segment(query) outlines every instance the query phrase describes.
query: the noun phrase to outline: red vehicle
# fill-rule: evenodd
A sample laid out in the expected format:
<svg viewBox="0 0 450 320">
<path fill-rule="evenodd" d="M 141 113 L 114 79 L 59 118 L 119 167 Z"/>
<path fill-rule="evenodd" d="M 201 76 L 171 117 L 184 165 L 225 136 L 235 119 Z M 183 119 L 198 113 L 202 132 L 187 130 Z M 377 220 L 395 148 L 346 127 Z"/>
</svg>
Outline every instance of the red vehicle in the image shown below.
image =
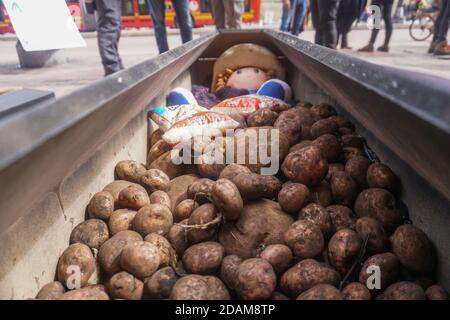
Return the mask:
<svg viewBox="0 0 450 320">
<path fill-rule="evenodd" d="M 122 0 L 122 22 L 123 28 L 134 28 L 151 27 L 152 24 L 147 4 L 147 0 Z M 94 31 L 96 26 L 95 15 L 87 13 L 84 0 L 65 0 L 80 31 Z M 198 27 L 214 24 L 211 14 L 208 0 L 189 0 L 191 15 L 194 27 Z M 252 22 L 256 23 L 260 21 L 261 0 L 244 0 L 245 8 L 242 21 L 247 23 Z M 6 11 L 1 0 L 0 1 L 0 34 L 5 33 L 14 32 Z M 177 24 L 174 10 L 171 1 L 166 0 L 166 25 L 175 28 Z"/>
</svg>

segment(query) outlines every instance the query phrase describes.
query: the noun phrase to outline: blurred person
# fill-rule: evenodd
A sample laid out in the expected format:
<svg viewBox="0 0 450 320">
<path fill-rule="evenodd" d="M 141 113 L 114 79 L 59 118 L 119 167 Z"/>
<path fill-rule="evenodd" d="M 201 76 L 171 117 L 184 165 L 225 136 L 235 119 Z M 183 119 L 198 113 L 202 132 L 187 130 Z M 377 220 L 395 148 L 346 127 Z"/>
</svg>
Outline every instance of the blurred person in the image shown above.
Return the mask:
<svg viewBox="0 0 450 320">
<path fill-rule="evenodd" d="M 341 49 L 352 49 L 348 45 L 348 35 L 354 22 L 358 19 L 362 9 L 362 1 L 358 0 L 341 0 L 338 7 L 337 16 L 337 44 L 339 44 L 339 39 L 341 42 Z"/>
<path fill-rule="evenodd" d="M 211 12 L 217 29 L 223 29 L 227 28 L 236 29 L 241 29 L 242 25 L 241 18 L 244 11 L 244 0 L 211 0 Z"/>
<path fill-rule="evenodd" d="M 437 18 L 435 23 L 435 27 L 432 41 L 429 48 L 428 52 L 437 55 L 443 55 L 445 56 L 450 55 L 450 51 L 448 47 L 447 37 L 449 28 L 450 18 L 450 0 L 442 0 L 442 4 L 440 12 Z"/>
<path fill-rule="evenodd" d="M 315 29 L 315 43 L 321 45 L 334 49 L 336 48 L 337 38 L 337 28 L 336 23 L 339 0 L 311 0 L 310 5 L 311 14 L 313 25 Z"/>
<path fill-rule="evenodd" d="M 281 21 L 280 31 L 286 32 L 290 31 L 293 35 L 298 36 L 303 30 L 303 26 L 306 15 L 307 9 L 307 4 L 306 0 L 282 0 L 283 6 L 282 16 Z"/>
<path fill-rule="evenodd" d="M 155 36 L 160 55 L 161 54 L 169 50 L 166 27 L 165 24 L 165 0 L 147 0 L 150 13 L 153 23 L 155 32 Z M 185 43 L 192 40 L 192 22 L 189 7 L 189 0 L 171 0 L 175 11 L 177 21 L 180 28 L 182 43 Z"/>
<path fill-rule="evenodd" d="M 381 10 L 382 18 L 384 22 L 385 28 L 385 39 L 383 45 L 377 48 L 378 51 L 383 52 L 389 52 L 389 44 L 393 31 L 392 14 L 393 0 L 373 0 L 371 4 L 374 5 L 379 6 Z M 374 52 L 374 45 L 379 32 L 379 28 L 373 28 L 370 39 L 368 44 L 357 51 L 364 52 Z"/>
</svg>

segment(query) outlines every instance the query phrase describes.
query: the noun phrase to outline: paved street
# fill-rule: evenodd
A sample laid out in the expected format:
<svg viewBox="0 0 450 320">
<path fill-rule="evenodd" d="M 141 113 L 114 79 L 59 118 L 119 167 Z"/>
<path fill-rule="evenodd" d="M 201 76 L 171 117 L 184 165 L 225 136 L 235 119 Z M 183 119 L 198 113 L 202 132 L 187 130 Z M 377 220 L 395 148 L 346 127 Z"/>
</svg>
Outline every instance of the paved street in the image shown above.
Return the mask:
<svg viewBox="0 0 450 320">
<path fill-rule="evenodd" d="M 83 48 L 60 51 L 46 68 L 23 70 L 19 68 L 17 55 L 15 49 L 15 42 L 12 37 L 0 37 L 0 89 L 6 87 L 26 87 L 54 91 L 59 97 L 103 77 L 103 71 L 98 53 L 95 34 L 86 34 L 87 47 Z M 419 71 L 450 79 L 450 60 L 442 60 L 425 53 L 430 42 L 416 42 L 411 39 L 407 29 L 396 29 L 391 42 L 391 53 L 358 53 L 354 50 L 344 50 L 344 52 L 375 63 L 387 65 Z M 131 66 L 157 55 L 157 48 L 151 31 L 126 31 L 120 42 L 120 53 L 126 66 Z M 349 36 L 349 44 L 355 49 L 367 44 L 370 30 L 354 30 Z M 171 48 L 180 45 L 180 37 L 173 29 L 168 37 Z M 311 42 L 315 33 L 310 30 L 303 33 L 300 37 Z M 210 29 L 195 29 L 195 37 L 199 37 Z M 385 33 L 381 30 L 377 45 L 381 45 Z"/>
</svg>

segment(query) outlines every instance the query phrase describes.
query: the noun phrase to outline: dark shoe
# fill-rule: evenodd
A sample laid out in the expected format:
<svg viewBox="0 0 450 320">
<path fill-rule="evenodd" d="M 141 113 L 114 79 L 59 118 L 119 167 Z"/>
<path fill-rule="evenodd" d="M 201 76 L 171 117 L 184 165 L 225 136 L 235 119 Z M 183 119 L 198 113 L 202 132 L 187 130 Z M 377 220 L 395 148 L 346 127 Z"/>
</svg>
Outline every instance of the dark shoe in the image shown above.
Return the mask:
<svg viewBox="0 0 450 320">
<path fill-rule="evenodd" d="M 435 54 L 433 55 L 445 56 L 450 55 L 450 51 L 447 44 L 447 41 L 444 40 L 437 43 L 435 48 L 433 52 Z"/>
<path fill-rule="evenodd" d="M 348 46 L 341 46 L 341 49 L 352 49 L 352 47 Z"/>
<path fill-rule="evenodd" d="M 430 44 L 429 49 L 428 47 L 428 52 L 429 54 L 433 53 L 435 49 L 438 42 L 436 41 L 432 41 Z"/>
<path fill-rule="evenodd" d="M 377 48 L 377 51 L 384 52 L 389 52 L 389 47 L 386 45 L 382 45 L 384 46 L 381 46 Z"/>
<path fill-rule="evenodd" d="M 357 50 L 360 52 L 372 52 L 374 51 L 374 47 L 373 44 L 369 44 Z"/>
</svg>

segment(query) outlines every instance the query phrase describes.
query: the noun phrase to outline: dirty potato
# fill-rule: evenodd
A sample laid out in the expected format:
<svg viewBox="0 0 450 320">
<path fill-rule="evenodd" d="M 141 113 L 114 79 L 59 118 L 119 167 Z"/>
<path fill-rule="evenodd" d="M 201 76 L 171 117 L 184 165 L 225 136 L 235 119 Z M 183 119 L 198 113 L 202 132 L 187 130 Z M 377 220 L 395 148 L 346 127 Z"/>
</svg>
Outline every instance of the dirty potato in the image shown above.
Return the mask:
<svg viewBox="0 0 450 320">
<path fill-rule="evenodd" d="M 371 300 L 371 294 L 367 287 L 361 283 L 357 282 L 352 282 L 345 286 L 345 287 L 342 291 L 343 299 L 346 300 Z"/>
<path fill-rule="evenodd" d="M 164 267 L 171 265 L 175 265 L 176 262 L 176 258 L 174 250 L 168 239 L 158 234 L 154 233 L 151 233 L 144 237 L 144 241 L 152 244 L 158 248 L 159 256 L 159 262 L 160 260 L 159 268 Z"/>
<path fill-rule="evenodd" d="M 149 298 L 156 299 L 168 299 L 173 287 L 177 281 L 180 277 L 176 273 L 172 267 L 164 267 L 153 274 L 150 278 L 146 279 L 145 284 L 146 291 L 148 292 Z"/>
<path fill-rule="evenodd" d="M 278 202 L 283 210 L 288 213 L 292 214 L 297 213 L 309 202 L 309 198 L 310 194 L 309 189 L 305 185 L 298 183 L 289 183 L 291 184 L 284 185 L 278 194 Z"/>
<path fill-rule="evenodd" d="M 114 210 L 114 199 L 113 195 L 109 192 L 105 191 L 101 191 L 96 193 L 91 199 L 88 205 L 87 210 L 90 218 L 107 220 L 110 216 Z"/>
<path fill-rule="evenodd" d="M 284 233 L 284 240 L 294 254 L 296 256 L 303 259 L 309 258 L 313 258 L 321 253 L 324 247 L 324 238 L 322 233 L 319 227 L 309 221 L 304 220 L 300 220 L 293 223 L 288 230 Z"/>
<path fill-rule="evenodd" d="M 337 231 L 341 229 L 346 229 L 346 228 L 350 229 L 355 230 L 356 226 L 356 220 L 354 216 L 353 211 L 348 207 L 341 205 L 331 205 L 326 208 L 329 214 L 333 224 L 333 235 Z"/>
<path fill-rule="evenodd" d="M 354 231 L 350 229 L 341 229 L 334 234 L 330 240 L 328 246 L 328 258 L 330 263 L 341 275 L 345 275 L 349 271 L 359 254 L 361 249 L 362 244 L 362 240 L 360 236 Z"/>
<path fill-rule="evenodd" d="M 320 205 L 313 203 L 309 204 L 300 211 L 298 216 L 298 220 L 305 220 L 310 222 L 317 226 L 321 231 L 325 240 L 328 240 L 332 236 L 333 232 L 333 226 L 331 218 L 329 214 L 325 208 Z"/>
<path fill-rule="evenodd" d="M 131 274 L 126 272 L 120 272 L 113 275 L 108 281 L 107 285 L 108 291 L 112 298 L 116 299 L 137 300 L 141 300 L 143 295 L 144 286 L 143 282 Z"/>
<path fill-rule="evenodd" d="M 400 267 L 399 261 L 395 255 L 389 252 L 384 252 L 386 253 L 377 254 L 370 257 L 366 260 L 361 268 L 359 276 L 359 282 L 366 286 L 377 284 L 371 279 L 369 279 L 374 273 L 375 268 L 379 268 L 379 280 L 380 290 L 383 290 L 396 281 L 399 275 Z M 376 289 L 371 290 L 376 292 Z"/>
<path fill-rule="evenodd" d="M 140 279 L 146 278 L 152 275 L 157 270 L 160 265 L 160 257 L 158 247 L 146 241 L 138 241 L 126 245 L 122 250 L 120 257 L 120 265 L 122 269 L 130 273 L 136 277 Z"/>
<path fill-rule="evenodd" d="M 121 231 L 130 230 L 132 229 L 132 223 L 137 211 L 128 209 L 118 209 L 112 213 L 108 222 L 109 232 L 110 230 L 111 235 L 114 235 Z"/>
<path fill-rule="evenodd" d="M 164 205 L 170 209 L 171 209 L 172 205 L 171 206 L 171 201 L 169 196 L 166 192 L 161 190 L 156 190 L 158 191 L 154 191 L 150 196 L 150 202 L 153 204 L 159 204 Z"/>
<path fill-rule="evenodd" d="M 239 257 L 236 255 L 228 255 L 223 258 L 221 267 L 220 272 L 220 277 L 222 280 L 226 285 L 226 286 L 232 290 L 234 290 L 235 286 L 236 278 L 236 274 L 238 266 L 242 263 L 243 259 Z"/>
<path fill-rule="evenodd" d="M 188 219 L 194 210 L 195 208 L 199 206 L 197 202 L 196 202 L 192 199 L 186 199 L 182 201 L 175 207 L 175 208 L 173 212 L 173 218 L 174 222 L 179 222 L 185 219 Z"/>
<path fill-rule="evenodd" d="M 77 243 L 81 243 L 86 245 L 90 248 L 99 249 L 104 242 L 109 239 L 109 232 L 107 224 L 103 221 L 98 219 L 89 219 L 77 225 L 72 231 L 70 237 L 70 244 Z"/>
<path fill-rule="evenodd" d="M 274 244 L 266 247 L 259 255 L 259 257 L 269 262 L 272 266 L 274 270 L 277 274 L 281 274 L 287 270 L 291 265 L 293 260 L 293 256 L 292 252 L 289 247 L 283 244 Z"/>
<path fill-rule="evenodd" d="M 139 189 L 132 186 L 128 186 L 130 187 L 125 188 L 119 193 L 118 200 L 118 206 L 121 208 L 126 208 L 138 210 L 145 206 L 150 205 L 150 200 L 147 193 Z"/>
<path fill-rule="evenodd" d="M 198 226 L 188 228 L 187 233 L 187 238 L 189 243 L 193 244 L 201 242 L 210 240 L 216 235 L 217 231 L 217 225 L 211 225 L 207 227 L 202 227 L 206 224 L 211 222 L 217 218 L 217 211 L 214 205 L 210 203 L 207 203 L 202 205 L 195 209 L 188 220 L 188 226 Z"/>
<path fill-rule="evenodd" d="M 86 245 L 81 243 L 73 243 L 63 252 L 58 261 L 57 268 L 57 277 L 59 281 L 63 284 L 67 286 L 68 282 L 72 279 L 73 274 L 79 270 L 80 277 L 79 279 L 81 288 L 87 285 L 90 278 L 94 273 L 96 268 L 95 265 L 95 259 L 92 253 L 90 248 Z"/>
<path fill-rule="evenodd" d="M 212 187 L 211 192 L 212 203 L 214 204 L 218 211 L 220 211 L 226 220 L 230 221 L 234 221 L 238 219 L 240 215 L 243 208 L 243 202 L 242 198 L 238 189 L 234 183 L 227 179 L 220 179 L 215 181 Z"/>
<path fill-rule="evenodd" d="M 388 244 L 388 238 L 380 222 L 372 218 L 368 217 L 362 217 L 357 220 L 356 225 L 356 230 L 362 239 L 367 239 L 367 250 L 371 253 L 377 253 L 384 252 Z"/>
<path fill-rule="evenodd" d="M 276 286 L 276 275 L 270 263 L 263 259 L 257 258 L 253 258 L 244 261 L 238 266 L 236 274 L 235 290 L 239 297 L 244 300 L 258 300 L 269 299 L 274 291 Z"/>
<path fill-rule="evenodd" d="M 279 114 L 267 108 L 263 108 L 252 113 L 247 117 L 247 127 L 251 127 L 272 126 L 276 120 Z"/>
<path fill-rule="evenodd" d="M 297 297 L 297 300 L 343 300 L 343 297 L 340 291 L 335 287 L 331 285 L 327 284 L 319 284 L 304 292 Z"/>
<path fill-rule="evenodd" d="M 386 189 L 391 191 L 395 189 L 396 183 L 396 177 L 392 170 L 386 165 L 381 163 L 374 163 L 368 168 L 366 177 L 369 187 L 374 188 L 381 188 Z"/>
<path fill-rule="evenodd" d="M 172 288 L 170 295 L 170 299 L 175 300 L 229 300 L 230 296 L 226 287 L 219 278 L 212 276 L 188 275 L 179 279 Z"/>
<path fill-rule="evenodd" d="M 143 237 L 150 233 L 155 233 L 159 234 L 164 235 L 168 232 L 173 223 L 173 219 L 172 214 L 169 209 L 165 206 L 160 204 L 151 204 L 141 208 L 137 213 L 133 221 L 133 229 L 143 236 Z"/>
<path fill-rule="evenodd" d="M 345 172 L 347 172 L 354 181 L 356 181 L 361 188 L 367 188 L 367 182 L 366 177 L 368 169 L 371 164 L 370 160 L 365 157 L 356 155 L 352 157 L 346 162 L 345 167 Z"/>
<path fill-rule="evenodd" d="M 129 181 L 135 183 L 140 183 L 140 178 L 147 170 L 144 165 L 138 162 L 131 160 L 125 160 L 117 163 L 115 167 L 115 172 L 116 174 L 119 179 Z"/>
<path fill-rule="evenodd" d="M 224 254 L 224 248 L 220 243 L 211 241 L 207 241 L 190 246 L 184 253 L 182 259 L 183 265 L 186 271 L 193 274 L 200 274 L 202 275 L 215 274 L 218 269 L 220 268 Z"/>
</svg>

